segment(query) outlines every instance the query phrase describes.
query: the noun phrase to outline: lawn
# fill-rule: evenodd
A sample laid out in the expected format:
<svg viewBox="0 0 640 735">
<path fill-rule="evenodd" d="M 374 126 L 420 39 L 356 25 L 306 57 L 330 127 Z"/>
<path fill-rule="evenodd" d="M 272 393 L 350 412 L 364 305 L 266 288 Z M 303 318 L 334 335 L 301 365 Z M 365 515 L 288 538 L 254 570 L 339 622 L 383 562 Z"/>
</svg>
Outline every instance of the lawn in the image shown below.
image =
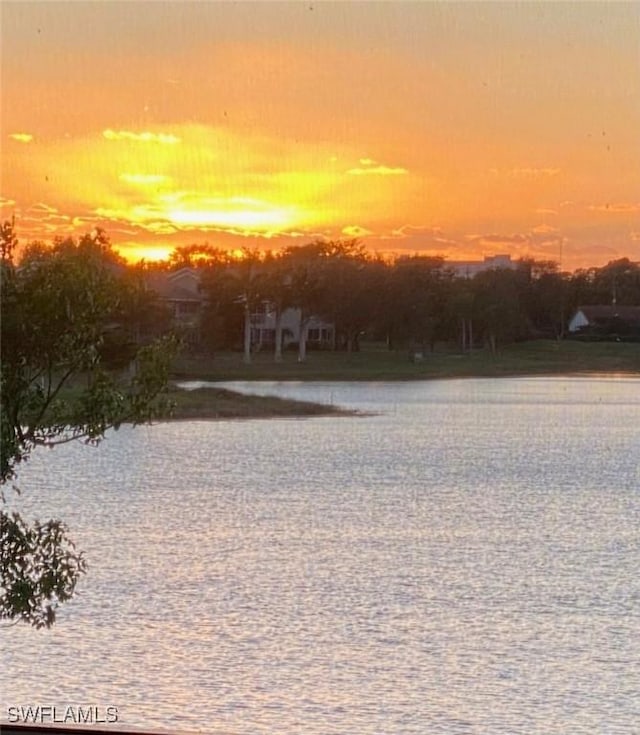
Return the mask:
<svg viewBox="0 0 640 735">
<path fill-rule="evenodd" d="M 361 351 L 349 354 L 345 352 L 309 352 L 305 363 L 299 363 L 295 352 L 286 352 L 282 363 L 275 363 L 271 354 L 264 352 L 253 355 L 251 365 L 244 364 L 240 353 L 220 353 L 208 358 L 182 358 L 175 364 L 174 379 L 203 379 L 215 381 L 240 380 L 323 380 L 411 380 L 456 377 L 492 377 L 522 375 L 547 375 L 599 373 L 640 375 L 640 343 L 618 343 L 539 340 L 510 345 L 495 355 L 486 350 L 476 350 L 471 354 L 442 350 L 424 354 L 422 360 L 412 362 L 407 351 L 390 351 L 380 344 L 365 344 Z"/>
</svg>

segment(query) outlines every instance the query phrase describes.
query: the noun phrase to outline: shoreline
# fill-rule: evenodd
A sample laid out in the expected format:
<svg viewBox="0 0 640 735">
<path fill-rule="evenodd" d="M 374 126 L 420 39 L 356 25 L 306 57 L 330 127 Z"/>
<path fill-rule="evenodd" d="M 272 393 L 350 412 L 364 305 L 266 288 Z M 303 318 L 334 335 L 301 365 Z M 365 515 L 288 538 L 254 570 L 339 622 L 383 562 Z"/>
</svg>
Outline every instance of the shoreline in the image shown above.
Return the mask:
<svg viewBox="0 0 640 735">
<path fill-rule="evenodd" d="M 362 417 L 370 414 L 334 405 L 285 398 L 245 393 L 220 385 L 239 381 L 227 380 L 207 381 L 198 377 L 192 382 L 216 382 L 215 386 L 192 388 L 182 388 L 174 382 L 168 395 L 175 405 L 171 415 L 157 419 L 155 423 L 183 421 L 211 421 L 265 419 L 300 419 L 318 417 Z M 557 371 L 549 373 L 533 373 L 517 372 L 495 375 L 442 375 L 419 377 L 402 377 L 393 379 L 362 377 L 358 380 L 330 378 L 282 379 L 277 381 L 259 377 L 241 382 L 300 382 L 309 383 L 332 382 L 395 382 L 400 383 L 438 380 L 499 379 L 569 378 L 621 380 L 640 379 L 640 372 L 624 371 L 571 371 L 563 372 Z M 187 378 L 179 382 L 190 382 Z"/>
<path fill-rule="evenodd" d="M 390 350 L 380 342 L 363 343 L 358 352 L 311 351 L 303 364 L 298 362 L 296 353 L 286 352 L 281 362 L 274 362 L 272 354 L 265 351 L 252 354 L 251 363 L 245 365 L 240 352 L 221 352 L 206 356 L 183 356 L 175 362 L 168 397 L 176 405 L 172 415 L 160 420 L 224 420 L 248 418 L 301 418 L 317 416 L 358 416 L 358 412 L 336 406 L 268 396 L 260 396 L 235 390 L 230 384 L 237 382 L 318 383 L 351 382 L 365 383 L 430 381 L 434 380 L 546 378 L 622 380 L 640 378 L 640 343 L 591 343 L 576 341 L 537 340 L 508 345 L 493 354 L 483 349 L 462 353 L 446 348 L 423 353 L 419 359 L 404 350 Z M 207 387 L 180 389 L 180 383 L 213 383 Z"/>
<path fill-rule="evenodd" d="M 218 387 L 187 389 L 172 387 L 167 397 L 175 404 L 171 414 L 153 422 L 197 421 L 267 419 L 298 419 L 318 417 L 330 417 L 363 416 L 363 413 L 337 406 L 270 396 L 258 396 Z"/>
<path fill-rule="evenodd" d="M 226 388 L 226 384 L 239 383 L 339 383 L 351 382 L 360 383 L 366 382 L 377 383 L 382 382 L 395 383 L 428 382 L 439 380 L 484 379 L 501 379 L 522 378 L 526 379 L 543 378 L 563 378 L 640 379 L 640 370 L 634 371 L 572 370 L 574 371 L 526 372 L 516 371 L 492 374 L 472 373 L 450 374 L 438 374 L 419 376 L 376 377 L 365 376 L 355 377 L 271 377 L 256 376 L 252 377 L 214 378 L 198 377 L 182 375 L 171 382 L 180 390 L 193 391 L 200 388 L 180 388 L 180 384 L 192 382 L 216 384 L 202 388 L 217 388 L 231 392 L 236 392 L 231 389 Z"/>
</svg>

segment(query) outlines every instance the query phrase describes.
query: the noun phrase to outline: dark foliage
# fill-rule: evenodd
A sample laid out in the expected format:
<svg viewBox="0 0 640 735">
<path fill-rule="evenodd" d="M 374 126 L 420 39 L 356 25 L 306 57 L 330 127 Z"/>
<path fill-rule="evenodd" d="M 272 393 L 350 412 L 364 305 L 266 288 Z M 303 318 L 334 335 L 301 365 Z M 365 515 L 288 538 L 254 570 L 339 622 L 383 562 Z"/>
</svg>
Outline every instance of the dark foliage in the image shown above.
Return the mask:
<svg viewBox="0 0 640 735">
<path fill-rule="evenodd" d="M 13 258 L 16 241 L 11 223 L 6 223 L 2 231 L 1 287 L 2 291 L 1 340 L 0 482 L 4 485 L 15 480 L 18 467 L 38 447 L 53 447 L 76 439 L 98 444 L 108 429 L 129 421 L 134 424 L 147 421 L 167 411 L 167 401 L 163 398 L 170 362 L 177 345 L 170 335 L 144 345 L 138 343 L 138 325 L 145 298 L 135 285 L 127 268 L 113 253 L 103 232 L 76 240 L 58 240 L 50 248 L 38 243 L 28 246 L 19 264 L 15 264 Z M 0 592 L 0 618 L 26 621 L 36 626 L 52 625 L 57 605 L 70 597 L 86 564 L 81 554 L 76 552 L 63 524 L 56 520 L 30 525 L 17 514 L 2 510 L 0 517 L 2 564 Z"/>
</svg>

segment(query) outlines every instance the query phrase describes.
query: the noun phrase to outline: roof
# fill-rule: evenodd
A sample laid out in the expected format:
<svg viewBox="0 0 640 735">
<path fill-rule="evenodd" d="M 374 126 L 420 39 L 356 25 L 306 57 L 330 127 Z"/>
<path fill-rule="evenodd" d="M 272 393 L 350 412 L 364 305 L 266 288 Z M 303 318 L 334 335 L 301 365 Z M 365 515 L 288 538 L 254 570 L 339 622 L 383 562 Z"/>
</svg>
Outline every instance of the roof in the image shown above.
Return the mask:
<svg viewBox="0 0 640 735">
<path fill-rule="evenodd" d="M 163 299 L 169 301 L 184 301 L 200 303 L 204 300 L 199 291 L 197 274 L 188 272 L 188 269 L 182 269 L 178 271 L 167 273 L 163 272 L 150 274 L 147 278 L 147 284 L 150 289 L 154 291 Z M 189 286 L 184 284 L 189 282 Z"/>
<path fill-rule="evenodd" d="M 614 319 L 619 319 L 631 323 L 636 323 L 640 324 L 640 306 L 618 305 L 586 305 L 578 307 L 577 312 L 582 312 L 588 321 L 591 322 Z"/>
</svg>

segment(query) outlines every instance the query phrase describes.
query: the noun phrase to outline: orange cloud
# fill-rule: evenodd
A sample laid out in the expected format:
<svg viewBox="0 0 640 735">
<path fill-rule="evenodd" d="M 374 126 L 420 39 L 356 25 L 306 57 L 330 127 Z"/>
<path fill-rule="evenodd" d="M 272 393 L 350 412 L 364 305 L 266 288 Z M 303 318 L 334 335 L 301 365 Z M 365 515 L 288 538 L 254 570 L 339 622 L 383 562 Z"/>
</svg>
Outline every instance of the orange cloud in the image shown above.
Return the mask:
<svg viewBox="0 0 640 735">
<path fill-rule="evenodd" d="M 341 233 L 349 237 L 356 238 L 361 238 L 375 234 L 366 228 L 356 225 L 350 225 L 352 226 L 347 226 L 342 229 Z"/>
<path fill-rule="evenodd" d="M 556 233 L 560 230 L 557 228 L 546 224 L 542 224 L 533 228 L 531 232 L 538 234 L 545 234 Z"/>
<path fill-rule="evenodd" d="M 560 168 L 547 167 L 540 168 L 532 167 L 515 167 L 517 168 L 505 169 L 492 168 L 488 171 L 494 175 L 501 175 L 514 178 L 536 179 L 537 178 L 555 176 L 559 174 L 561 170 Z"/>
<path fill-rule="evenodd" d="M 347 174 L 356 175 L 403 175 L 408 173 L 407 169 L 400 167 L 390 167 L 379 165 L 380 166 L 366 167 L 358 167 L 347 170 Z"/>
<path fill-rule="evenodd" d="M 196 197 L 184 198 L 173 206 L 169 206 L 166 211 L 167 219 L 174 225 L 201 229 L 208 228 L 223 228 L 228 227 L 246 230 L 250 232 L 266 232 L 285 229 L 299 216 L 293 207 L 279 207 L 257 199 L 237 197 L 225 198 Z"/>
<path fill-rule="evenodd" d="M 390 207 L 402 214 L 416 181 L 408 176 L 393 176 L 407 173 L 406 169 L 380 166 L 371 158 L 357 159 L 365 162 L 359 182 L 335 165 L 337 159 L 354 160 L 354 151 L 330 141 L 308 144 L 200 125 L 177 125 L 140 132 L 110 128 L 79 138 L 59 138 L 41 142 L 30 158 L 18 160 L 31 186 L 28 193 L 52 204 L 78 224 L 99 219 L 111 231 L 135 227 L 143 238 L 143 234 L 172 235 L 178 232 L 228 232 L 243 236 L 272 237 L 276 234 L 306 236 L 326 230 L 330 237 L 338 236 L 348 222 L 361 222 L 359 233 L 374 232 L 389 226 L 383 224 Z"/>
<path fill-rule="evenodd" d="M 146 132 L 138 133 L 127 131 L 115 131 L 111 129 L 107 129 L 103 131 L 103 138 L 112 141 L 119 141 L 123 140 L 148 143 L 149 142 L 174 145 L 180 142 L 180 138 L 171 134 Z"/>
<path fill-rule="evenodd" d="M 119 179 L 129 184 L 139 186 L 156 185 L 168 182 L 168 177 L 160 174 L 143 174 L 123 173 L 119 175 Z"/>
<path fill-rule="evenodd" d="M 406 224 L 400 227 L 392 229 L 390 233 L 386 237 L 387 239 L 398 238 L 404 238 L 422 235 L 426 234 L 430 236 L 437 236 L 442 234 L 442 230 L 438 227 L 434 227 L 430 225 L 418 225 Z"/>
<path fill-rule="evenodd" d="M 608 203 L 601 205 L 591 205 L 587 208 L 592 211 L 611 213 L 622 213 L 626 214 L 631 213 L 636 213 L 640 212 L 640 203 Z"/>
<path fill-rule="evenodd" d="M 59 210 L 55 207 L 48 205 L 43 202 L 37 202 L 30 207 L 27 211 L 33 212 L 35 211 L 39 212 L 52 213 L 58 213 Z"/>
<path fill-rule="evenodd" d="M 17 133 L 13 133 L 9 135 L 9 138 L 17 142 L 26 143 L 32 142 L 34 138 L 33 135 L 26 133 L 21 132 Z"/>
</svg>

